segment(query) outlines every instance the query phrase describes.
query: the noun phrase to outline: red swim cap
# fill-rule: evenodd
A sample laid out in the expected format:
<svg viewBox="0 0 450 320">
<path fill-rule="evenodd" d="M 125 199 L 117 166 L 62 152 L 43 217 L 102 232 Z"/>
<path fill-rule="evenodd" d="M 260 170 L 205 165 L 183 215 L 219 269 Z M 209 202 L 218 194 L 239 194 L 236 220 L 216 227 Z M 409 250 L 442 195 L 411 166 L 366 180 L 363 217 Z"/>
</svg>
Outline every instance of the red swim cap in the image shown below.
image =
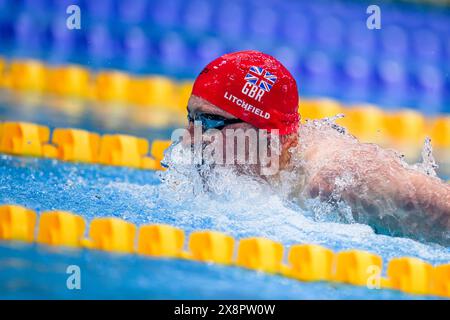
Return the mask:
<svg viewBox="0 0 450 320">
<path fill-rule="evenodd" d="M 228 112 L 238 118 L 260 129 L 278 129 L 281 135 L 297 131 L 300 118 L 298 111 L 298 105 L 299 101 L 296 81 L 287 69 L 277 60 L 272 56 L 256 51 L 241 51 L 224 55 L 213 61 L 204 68 L 195 81 L 192 93 L 197 96 Z"/>
</svg>

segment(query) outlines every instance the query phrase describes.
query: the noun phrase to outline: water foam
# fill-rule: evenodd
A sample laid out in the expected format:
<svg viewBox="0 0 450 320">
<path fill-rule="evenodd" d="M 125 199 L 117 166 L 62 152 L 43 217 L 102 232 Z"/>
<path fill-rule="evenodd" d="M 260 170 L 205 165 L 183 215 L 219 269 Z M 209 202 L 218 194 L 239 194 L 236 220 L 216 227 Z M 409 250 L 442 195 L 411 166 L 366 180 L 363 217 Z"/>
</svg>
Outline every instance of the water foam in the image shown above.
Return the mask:
<svg viewBox="0 0 450 320">
<path fill-rule="evenodd" d="M 422 162 L 417 163 L 410 166 L 413 169 L 417 171 L 432 177 L 437 177 L 436 170 L 438 169 L 438 165 L 435 160 L 432 152 L 433 152 L 431 141 L 431 140 L 428 136 L 425 140 L 421 154 L 422 158 Z"/>
</svg>

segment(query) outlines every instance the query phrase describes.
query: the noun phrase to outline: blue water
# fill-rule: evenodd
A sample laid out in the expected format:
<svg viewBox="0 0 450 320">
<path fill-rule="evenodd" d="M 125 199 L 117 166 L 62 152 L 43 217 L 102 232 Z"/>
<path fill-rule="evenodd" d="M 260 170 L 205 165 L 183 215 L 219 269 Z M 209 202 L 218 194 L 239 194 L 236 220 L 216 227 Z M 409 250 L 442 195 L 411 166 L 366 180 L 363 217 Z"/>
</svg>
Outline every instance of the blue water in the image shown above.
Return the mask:
<svg viewBox="0 0 450 320">
<path fill-rule="evenodd" d="M 31 298 L 48 299 L 334 299 L 338 298 L 381 299 L 411 299 L 432 298 L 420 296 L 409 296 L 395 291 L 370 289 L 339 284 L 321 283 L 304 283 L 278 276 L 272 276 L 234 267 L 227 267 L 177 260 L 156 259 L 134 256 L 122 256 L 92 251 L 70 251 L 54 252 L 47 248 L 36 246 L 22 246 L 1 243 L 0 248 L 0 299 L 27 299 Z M 67 290 L 66 283 L 68 276 L 65 271 L 69 265 L 78 265 L 81 270 L 81 290 Z"/>
<path fill-rule="evenodd" d="M 302 212 L 286 205 L 275 196 L 260 195 L 250 182 L 246 187 L 249 193 L 245 198 L 235 185 L 222 195 L 203 193 L 193 194 L 189 188 L 175 189 L 160 181 L 158 173 L 133 169 L 64 163 L 52 160 L 15 157 L 2 155 L 0 159 L 0 202 L 23 205 L 38 211 L 57 209 L 72 211 L 83 216 L 87 221 L 100 216 L 116 216 L 139 225 L 150 223 L 168 223 L 183 228 L 187 234 L 197 229 L 212 229 L 226 232 L 237 238 L 249 236 L 263 236 L 283 242 L 287 246 L 294 243 L 318 243 L 337 251 L 350 248 L 368 250 L 380 254 L 385 262 L 395 256 L 415 256 L 435 264 L 450 262 L 450 250 L 435 244 L 424 244 L 411 240 L 374 234 L 368 226 L 310 221 Z M 35 245 L 12 244 L 4 242 L 0 244 L 0 298 L 163 298 L 294 299 L 311 298 L 324 299 L 331 298 L 384 299 L 425 298 L 387 290 L 378 290 L 325 283 L 304 283 L 278 276 L 266 275 L 238 268 L 210 265 L 186 261 L 157 259 L 135 256 L 123 256 L 94 251 L 54 249 Z M 81 269 L 81 290 L 67 290 L 66 285 L 68 265 L 78 265 Z"/>
<path fill-rule="evenodd" d="M 370 289 L 339 284 L 321 283 L 304 283 L 278 276 L 272 276 L 234 267 L 226 267 L 178 260 L 155 259 L 136 256 L 122 256 L 93 251 L 66 251 L 54 252 L 47 248 L 36 246 L 28 246 L 0 243 L 0 298 L 5 299 L 157 299 L 334 299 L 338 298 L 379 299 L 412 299 L 433 298 L 420 296 L 409 296 L 395 291 Z M 79 265 L 81 272 L 81 290 L 67 290 L 66 283 L 68 276 L 65 271 L 69 265 Z"/>
</svg>

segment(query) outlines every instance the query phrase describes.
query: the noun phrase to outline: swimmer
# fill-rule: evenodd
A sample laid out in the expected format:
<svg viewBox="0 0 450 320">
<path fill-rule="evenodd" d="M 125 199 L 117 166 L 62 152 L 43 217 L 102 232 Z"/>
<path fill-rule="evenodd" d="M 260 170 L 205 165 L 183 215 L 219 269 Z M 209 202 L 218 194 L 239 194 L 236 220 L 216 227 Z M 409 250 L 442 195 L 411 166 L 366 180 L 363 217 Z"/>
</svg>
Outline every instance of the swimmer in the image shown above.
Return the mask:
<svg viewBox="0 0 450 320">
<path fill-rule="evenodd" d="M 263 177 L 275 187 L 282 186 L 287 181 L 294 182 L 288 184 L 290 197 L 303 205 L 306 199 L 315 198 L 331 204 L 342 202 L 351 208 L 351 213 L 355 222 L 369 224 L 376 232 L 396 236 L 403 236 L 450 246 L 450 186 L 439 179 L 416 170 L 404 163 L 396 152 L 384 149 L 375 144 L 361 143 L 355 137 L 342 133 L 338 126 L 325 122 L 300 124 L 298 93 L 296 81 L 285 67 L 273 57 L 256 51 L 244 51 L 224 55 L 208 64 L 196 79 L 188 105 L 188 138 L 184 142 L 192 145 L 196 122 L 204 129 L 222 133 L 224 139 L 226 130 L 265 130 L 277 133 L 279 149 L 277 173 Z M 257 163 L 249 173 L 261 175 L 261 163 Z M 275 139 L 267 139 L 269 145 Z M 224 154 L 228 150 L 224 145 Z"/>
</svg>

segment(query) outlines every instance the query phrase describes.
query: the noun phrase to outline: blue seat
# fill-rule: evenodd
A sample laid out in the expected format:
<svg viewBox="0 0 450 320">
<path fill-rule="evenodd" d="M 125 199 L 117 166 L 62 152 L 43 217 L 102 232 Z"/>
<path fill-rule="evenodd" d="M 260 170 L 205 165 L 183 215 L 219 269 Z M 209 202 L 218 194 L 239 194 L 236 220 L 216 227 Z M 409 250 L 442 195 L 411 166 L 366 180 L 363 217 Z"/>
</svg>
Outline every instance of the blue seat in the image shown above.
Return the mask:
<svg viewBox="0 0 450 320">
<path fill-rule="evenodd" d="M 341 74 L 342 80 L 353 86 L 368 86 L 373 83 L 373 79 L 374 73 L 373 66 L 370 61 L 363 56 L 357 55 L 352 55 L 345 58 L 341 65 Z"/>
<path fill-rule="evenodd" d="M 45 33 L 44 27 L 38 20 L 34 19 L 31 15 L 27 14 L 21 14 L 15 22 L 14 29 L 15 42 L 18 47 L 24 49 L 37 50 L 42 48 L 44 44 L 45 38 Z"/>
<path fill-rule="evenodd" d="M 436 60 L 441 58 L 442 52 L 442 46 L 441 42 L 439 38 L 436 34 L 429 30 L 418 30 L 412 33 L 412 48 L 415 54 L 417 55 L 418 59 L 427 59 Z"/>
<path fill-rule="evenodd" d="M 195 53 L 195 68 L 199 69 L 218 57 L 227 52 L 226 48 L 220 39 L 214 38 L 206 38 L 196 44 Z"/>
<path fill-rule="evenodd" d="M 79 30 L 70 30 L 66 28 L 66 19 L 55 19 L 49 27 L 49 42 L 53 51 L 56 51 L 58 55 L 69 55 L 69 53 L 75 52 L 77 45 L 79 41 Z"/>
<path fill-rule="evenodd" d="M 177 68 L 185 68 L 191 61 L 188 60 L 189 54 L 185 43 L 180 35 L 175 33 L 169 33 L 159 40 L 159 56 L 160 60 L 164 66 L 170 69 Z"/>
<path fill-rule="evenodd" d="M 72 5 L 76 5 L 81 8 L 79 9 L 82 11 L 88 8 L 88 7 L 84 5 L 86 0 L 48 0 L 48 4 L 46 8 L 47 14 L 49 11 L 58 16 L 58 18 L 62 18 L 61 13 L 66 13 L 66 9 L 70 6 Z"/>
<path fill-rule="evenodd" d="M 273 10 L 269 7 L 264 7 L 260 6 L 250 10 L 250 14 L 248 28 L 250 35 L 256 39 L 273 39 L 276 35 L 279 19 L 277 12 Z"/>
<path fill-rule="evenodd" d="M 124 35 L 123 44 L 123 52 L 127 60 L 128 64 L 133 64 L 141 66 L 145 65 L 147 59 L 155 53 L 151 45 L 149 38 L 142 29 L 138 27 L 135 27 L 128 30 L 128 32 Z"/>
<path fill-rule="evenodd" d="M 237 38 L 241 37 L 244 32 L 245 24 L 245 15 L 244 8 L 240 4 L 235 1 L 231 1 L 227 2 L 225 0 L 220 6 L 216 13 L 216 19 L 215 24 L 217 33 L 222 37 L 227 38 Z"/>
<path fill-rule="evenodd" d="M 407 75 L 402 61 L 397 59 L 383 59 L 378 62 L 376 69 L 380 79 L 384 83 L 390 85 L 398 84 L 399 85 L 405 83 L 406 77 Z"/>
<path fill-rule="evenodd" d="M 129 23 L 138 23 L 143 21 L 148 15 L 149 6 L 149 2 L 145 0 L 129 0 L 125 1 L 118 1 L 117 3 L 119 16 L 122 21 Z"/>
<path fill-rule="evenodd" d="M 48 12 L 50 6 L 52 5 L 51 0 L 23 0 L 22 5 L 22 10 L 25 12 L 31 13 L 36 16 L 38 15 L 42 15 Z"/>
<path fill-rule="evenodd" d="M 335 48 L 340 47 L 343 43 L 343 36 L 344 30 L 343 23 L 338 19 L 334 17 L 330 17 L 324 16 L 316 21 L 315 32 L 315 39 L 319 45 L 321 45 L 327 48 Z"/>
<path fill-rule="evenodd" d="M 277 46 L 274 51 L 273 54 L 288 70 L 293 70 L 298 67 L 299 61 L 300 58 L 298 53 L 295 49 L 294 47 L 288 46 L 283 46 L 279 47 Z"/>
<path fill-rule="evenodd" d="M 85 13 L 93 19 L 97 21 L 100 19 L 105 21 L 110 20 L 114 21 L 117 14 L 115 10 L 114 4 L 114 0 L 97 0 L 93 1 L 89 0 L 84 0 L 83 8 L 81 8 L 84 13 L 84 8 L 86 8 Z"/>
<path fill-rule="evenodd" d="M 285 16 L 281 20 L 280 32 L 282 37 L 291 45 L 297 48 L 303 48 L 308 46 L 311 40 L 311 23 L 310 19 L 307 15 L 297 11 L 292 12 L 287 12 Z"/>
<path fill-rule="evenodd" d="M 179 25 L 180 21 L 180 14 L 181 0 L 166 0 L 164 1 L 160 1 L 153 6 L 151 10 L 151 16 L 153 21 L 158 25 L 165 27 L 173 27 Z"/>
<path fill-rule="evenodd" d="M 298 69 L 303 80 L 302 81 L 303 85 L 307 87 L 313 94 L 331 95 L 337 92 L 339 81 L 336 81 L 336 74 L 335 63 L 327 53 L 323 51 L 315 51 L 308 54 L 300 59 L 300 66 Z"/>
<path fill-rule="evenodd" d="M 418 88 L 421 92 L 438 95 L 442 95 L 445 90 L 445 73 L 443 73 L 441 69 L 438 65 L 434 65 L 422 65 L 417 67 L 415 74 L 415 78 Z"/>
<path fill-rule="evenodd" d="M 398 57 L 406 57 L 409 53 L 410 48 L 409 45 L 409 38 L 407 32 L 401 27 L 397 25 L 383 27 L 382 32 L 378 33 L 379 39 L 379 49 L 387 55 Z"/>
<path fill-rule="evenodd" d="M 11 45 L 14 40 L 14 30 L 15 26 L 11 23 L 8 21 L 0 20 L 0 39 L 2 39 L 2 43 L 0 47 L 3 50 L 2 46 Z"/>
<path fill-rule="evenodd" d="M 374 53 L 379 54 L 379 51 L 376 50 L 376 41 L 377 31 L 370 30 L 366 28 L 365 22 L 358 21 L 347 24 L 349 25 L 346 27 L 345 40 L 345 44 L 349 51 L 351 51 L 356 54 L 359 54 L 371 57 Z"/>
<path fill-rule="evenodd" d="M 116 56 L 117 44 L 114 39 L 111 35 L 109 30 L 103 25 L 95 25 L 90 28 L 87 32 L 86 44 L 86 48 L 89 56 L 94 59 L 99 60 L 105 60 L 114 58 Z"/>
<path fill-rule="evenodd" d="M 199 32 L 203 32 L 209 29 L 211 24 L 212 14 L 212 8 L 208 0 L 195 0 L 188 2 L 182 16 L 182 20 L 184 23 L 184 28 L 190 31 Z"/>
</svg>

